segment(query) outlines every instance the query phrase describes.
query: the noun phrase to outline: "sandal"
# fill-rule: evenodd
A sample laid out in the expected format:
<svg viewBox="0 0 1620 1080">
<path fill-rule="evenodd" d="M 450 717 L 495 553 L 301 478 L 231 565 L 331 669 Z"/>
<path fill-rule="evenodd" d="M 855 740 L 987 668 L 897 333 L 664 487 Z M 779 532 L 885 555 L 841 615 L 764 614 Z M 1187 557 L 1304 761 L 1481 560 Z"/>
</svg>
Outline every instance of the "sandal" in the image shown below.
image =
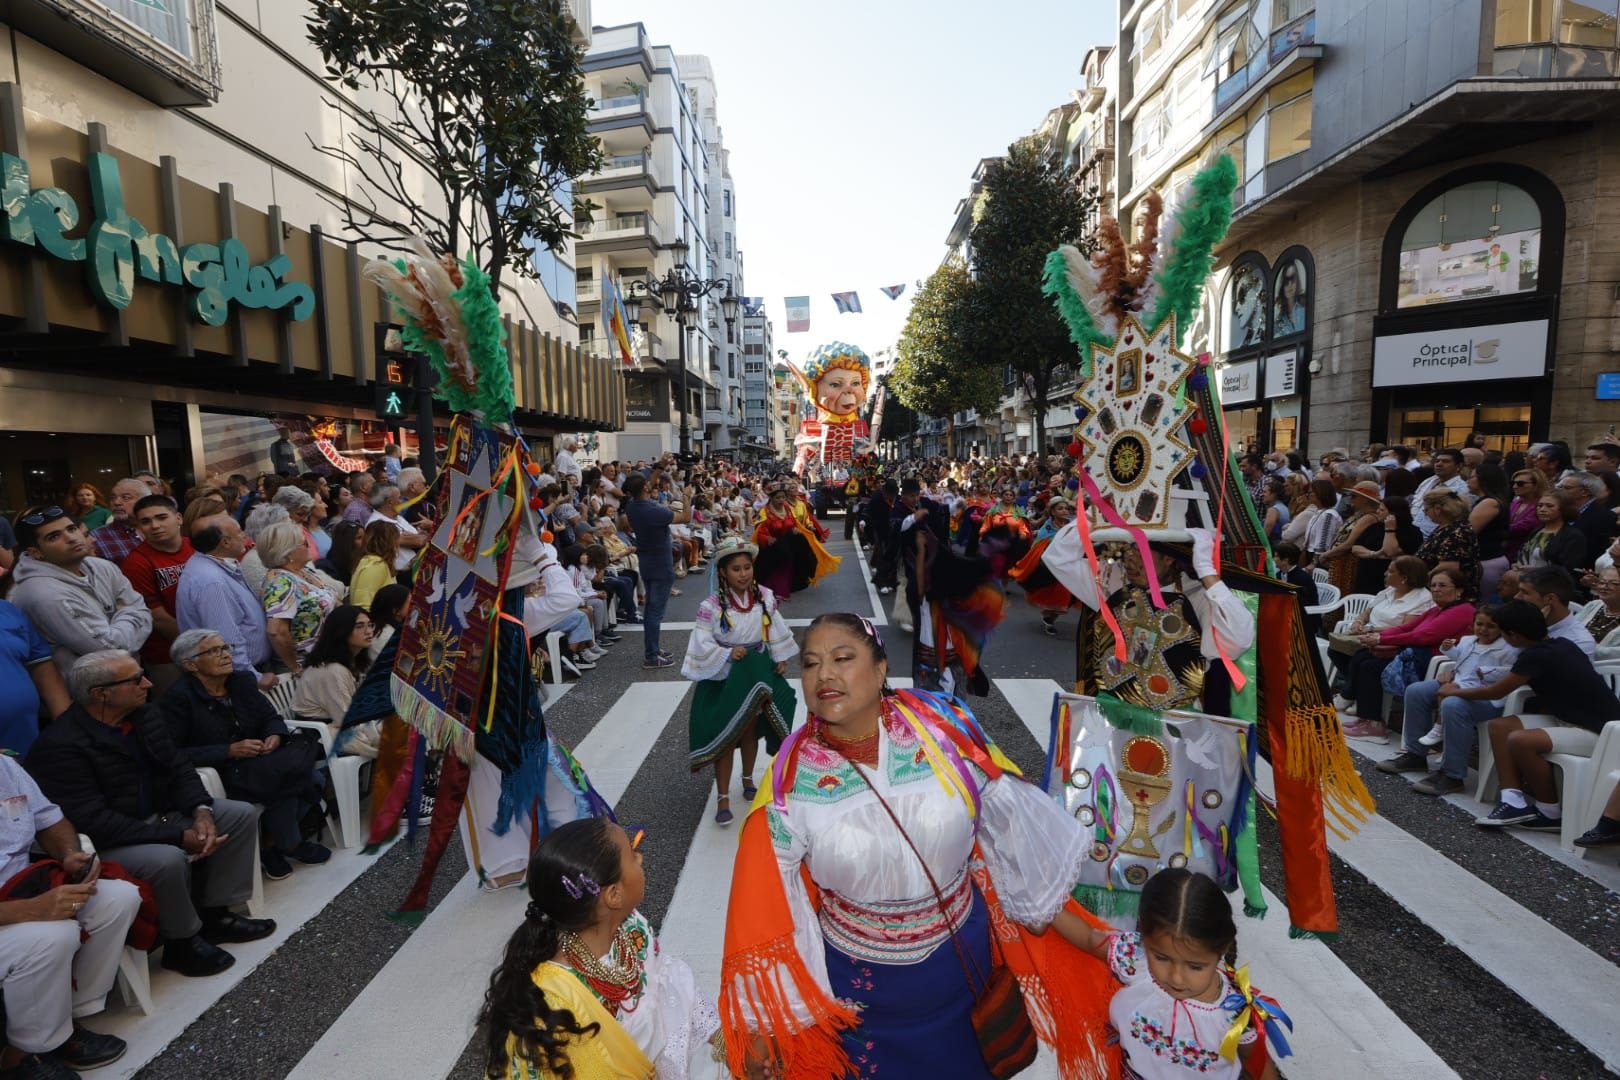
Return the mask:
<svg viewBox="0 0 1620 1080">
<path fill-rule="evenodd" d="M 735 818 L 729 806 L 729 796 L 720 796 L 717 800 L 718 808 L 714 818 L 716 824 L 723 826 L 731 824 Z"/>
<path fill-rule="evenodd" d="M 743 791 L 744 799 L 751 802 L 757 796 L 758 788 L 751 778 L 745 778 L 743 782 Z"/>
</svg>

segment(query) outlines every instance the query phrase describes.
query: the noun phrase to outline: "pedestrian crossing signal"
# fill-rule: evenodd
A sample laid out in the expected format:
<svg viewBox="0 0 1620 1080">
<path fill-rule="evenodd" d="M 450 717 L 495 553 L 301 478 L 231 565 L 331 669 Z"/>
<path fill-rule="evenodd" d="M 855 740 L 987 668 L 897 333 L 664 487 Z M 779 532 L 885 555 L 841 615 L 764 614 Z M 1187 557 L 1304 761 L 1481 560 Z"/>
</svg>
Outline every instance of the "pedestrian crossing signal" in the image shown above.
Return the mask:
<svg viewBox="0 0 1620 1080">
<path fill-rule="evenodd" d="M 377 399 L 376 412 L 379 419 L 390 420 L 403 419 L 406 414 L 406 409 L 404 396 L 399 388 L 385 384 L 380 384 L 377 389 Z"/>
</svg>

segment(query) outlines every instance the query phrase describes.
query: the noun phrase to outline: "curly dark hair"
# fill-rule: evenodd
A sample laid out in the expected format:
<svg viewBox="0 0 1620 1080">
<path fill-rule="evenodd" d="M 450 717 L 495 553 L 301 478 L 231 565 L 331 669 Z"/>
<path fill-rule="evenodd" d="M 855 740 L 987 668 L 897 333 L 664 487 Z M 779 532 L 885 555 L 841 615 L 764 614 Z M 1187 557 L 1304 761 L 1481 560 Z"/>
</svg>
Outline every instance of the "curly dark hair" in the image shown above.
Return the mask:
<svg viewBox="0 0 1620 1080">
<path fill-rule="evenodd" d="M 525 919 L 509 939 L 501 963 L 491 977 L 479 1019 L 486 1030 L 487 1059 L 484 1076 L 496 1080 L 508 1075 L 508 1063 L 514 1056 L 538 1066 L 541 1071 L 568 1080 L 575 1074 L 565 1050 L 570 1039 L 598 1034 L 599 1024 L 582 1025 L 569 1009 L 553 1009 L 532 976 L 538 966 L 558 955 L 562 931 L 583 931 L 594 921 L 597 896 L 589 891 L 570 892 L 562 883 L 565 876 L 576 881 L 584 874 L 603 888 L 620 881 L 621 855 L 610 831 L 616 827 L 608 817 L 593 817 L 563 824 L 548 834 L 535 849 L 527 869 L 529 903 Z M 516 1040 L 509 1050 L 508 1039 Z"/>
</svg>

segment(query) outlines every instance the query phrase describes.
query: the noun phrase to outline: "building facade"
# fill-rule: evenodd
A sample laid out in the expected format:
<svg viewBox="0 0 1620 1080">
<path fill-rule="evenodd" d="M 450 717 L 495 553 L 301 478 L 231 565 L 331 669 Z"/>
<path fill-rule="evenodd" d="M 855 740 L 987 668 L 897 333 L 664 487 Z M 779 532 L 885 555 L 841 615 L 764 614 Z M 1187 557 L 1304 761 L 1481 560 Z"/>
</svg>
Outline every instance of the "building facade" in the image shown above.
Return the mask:
<svg viewBox="0 0 1620 1080">
<path fill-rule="evenodd" d="M 782 417 L 777 404 L 777 384 L 772 370 L 774 351 L 773 324 L 760 308 L 745 311 L 741 320 L 742 366 L 744 385 L 744 435 L 741 442 L 742 457 L 752 460 L 776 458 L 780 456 Z"/>
<path fill-rule="evenodd" d="M 1220 153 L 1230 153 L 1240 172 L 1234 220 L 1192 335 L 1193 348 L 1215 354 L 1234 444 L 1321 451 L 1379 440 L 1436 448 L 1482 432 L 1491 447 L 1511 450 L 1550 437 L 1582 447 L 1620 417 L 1600 376 L 1620 368 L 1620 248 L 1604 238 L 1620 211 L 1620 122 L 1613 104 L 1620 54 L 1614 6 L 1563 0 L 1253 0 L 1215 5 L 1164 0 L 1122 6 L 1119 189 L 1122 214 L 1130 215 L 1148 188 L 1174 189 Z"/>
<path fill-rule="evenodd" d="M 714 104 L 714 77 L 706 57 L 678 57 L 670 47 L 651 43 L 641 23 L 594 28 L 585 60 L 587 86 L 596 103 L 589 125 L 606 152 L 603 170 L 580 181 L 580 192 L 595 205 L 592 223 L 580 231 L 578 275 L 581 333 L 588 342 L 603 337 L 600 318 L 603 283 L 610 278 L 625 296 L 637 285 L 653 285 L 675 266 L 674 243 L 686 244 L 685 267 L 696 277 L 711 279 L 741 273 L 732 220 L 725 212 L 731 192 Z M 604 456 L 635 461 L 679 448 L 683 414 L 692 450 L 705 453 L 737 438 L 741 414 L 730 410 L 742 395 L 722 358 L 736 358 L 716 293 L 700 300 L 696 314 L 684 326 L 649 302 L 642 305 L 634 339 L 635 363 L 625 371 L 627 410 L 624 432 L 602 439 Z M 732 256 L 725 257 L 725 236 L 732 236 Z"/>
<path fill-rule="evenodd" d="M 362 208 L 368 199 L 351 168 L 315 147 L 339 144 L 382 99 L 328 82 L 319 54 L 308 41 L 304 5 L 182 0 L 160 5 L 123 0 L 17 0 L 0 11 L 0 150 L 6 155 L 0 214 L 0 429 L 0 511 L 61 498 L 74 481 L 107 484 L 138 468 L 153 468 L 181 488 L 234 473 L 269 471 L 268 446 L 287 430 L 306 469 L 340 469 L 362 463 L 395 438 L 417 453 L 408 422 L 416 413 L 410 368 L 383 350 L 390 313 L 360 270 L 381 248 L 346 241 L 346 206 Z M 557 431 L 612 429 L 622 414 L 622 382 L 609 362 L 580 350 L 571 299 L 573 250 L 536 254 L 533 280 L 508 273 L 502 285 L 521 427 L 538 447 Z M 435 187 L 403 146 L 398 157 L 405 185 L 430 201 Z M 378 381 L 395 379 L 408 414 L 380 420 Z M 578 43 L 587 41 L 588 3 L 571 4 Z M 397 206 L 380 203 L 377 216 L 401 220 Z"/>
</svg>

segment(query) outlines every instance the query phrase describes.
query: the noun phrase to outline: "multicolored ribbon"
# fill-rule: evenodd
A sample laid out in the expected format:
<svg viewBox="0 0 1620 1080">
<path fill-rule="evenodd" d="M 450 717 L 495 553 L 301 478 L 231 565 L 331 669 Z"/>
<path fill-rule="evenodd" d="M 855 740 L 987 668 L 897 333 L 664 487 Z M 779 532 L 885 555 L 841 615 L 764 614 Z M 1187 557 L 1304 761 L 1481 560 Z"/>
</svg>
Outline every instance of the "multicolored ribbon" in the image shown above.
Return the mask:
<svg viewBox="0 0 1620 1080">
<path fill-rule="evenodd" d="M 1273 999 L 1258 994 L 1250 984 L 1248 966 L 1229 973 L 1236 990 L 1223 999 L 1221 1006 L 1223 1010 L 1236 1013 L 1233 1023 L 1222 1039 L 1219 1053 L 1224 1060 L 1235 1062 L 1240 1040 L 1245 1030 L 1254 1024 L 1257 1037 L 1244 1062 L 1245 1071 L 1256 1078 L 1262 1074 L 1267 1058 L 1266 1046 L 1268 1039 L 1275 1044 L 1277 1057 L 1291 1056 L 1291 1050 L 1283 1034 L 1283 1025 L 1292 1033 L 1293 1022 Z"/>
<path fill-rule="evenodd" d="M 1087 471 L 1079 469 L 1079 479 L 1088 497 L 1096 506 L 1110 525 L 1125 530 L 1136 544 L 1143 566 L 1143 571 L 1148 583 L 1150 594 L 1155 608 L 1161 610 L 1166 607 L 1155 568 L 1148 539 L 1145 532 L 1140 528 L 1129 524 L 1100 490 Z"/>
</svg>

